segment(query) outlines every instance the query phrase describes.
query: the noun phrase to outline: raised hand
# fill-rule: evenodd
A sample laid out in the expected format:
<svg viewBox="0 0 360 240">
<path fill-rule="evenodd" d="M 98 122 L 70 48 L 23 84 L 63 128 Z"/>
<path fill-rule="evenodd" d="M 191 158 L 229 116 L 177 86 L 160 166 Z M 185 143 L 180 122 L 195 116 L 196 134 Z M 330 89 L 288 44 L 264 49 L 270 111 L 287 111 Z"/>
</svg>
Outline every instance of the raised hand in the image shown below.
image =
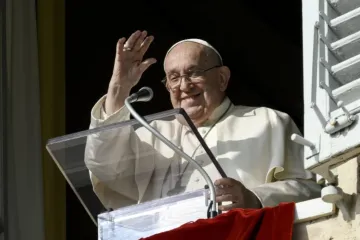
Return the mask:
<svg viewBox="0 0 360 240">
<path fill-rule="evenodd" d="M 142 60 L 145 54 L 153 40 L 153 36 L 147 36 L 147 31 L 135 31 L 128 39 L 124 38 L 119 39 L 116 48 L 116 53 L 113 72 L 109 85 L 108 93 L 105 104 L 105 109 L 107 114 L 110 114 L 116 111 L 124 105 L 124 100 L 129 94 L 131 90 L 139 81 L 144 72 L 148 67 L 156 62 L 156 59 L 152 58 Z"/>
</svg>

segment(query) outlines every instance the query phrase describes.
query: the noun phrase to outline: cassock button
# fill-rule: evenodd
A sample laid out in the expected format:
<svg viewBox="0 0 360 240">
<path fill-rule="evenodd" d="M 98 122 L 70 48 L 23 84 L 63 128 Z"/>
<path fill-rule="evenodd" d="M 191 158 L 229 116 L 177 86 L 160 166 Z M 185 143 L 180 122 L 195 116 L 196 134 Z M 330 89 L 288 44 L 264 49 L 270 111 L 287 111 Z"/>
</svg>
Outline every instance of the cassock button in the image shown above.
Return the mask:
<svg viewBox="0 0 360 240">
<path fill-rule="evenodd" d="M 200 180 L 201 179 L 197 178 L 196 177 L 195 182 L 199 182 Z"/>
</svg>

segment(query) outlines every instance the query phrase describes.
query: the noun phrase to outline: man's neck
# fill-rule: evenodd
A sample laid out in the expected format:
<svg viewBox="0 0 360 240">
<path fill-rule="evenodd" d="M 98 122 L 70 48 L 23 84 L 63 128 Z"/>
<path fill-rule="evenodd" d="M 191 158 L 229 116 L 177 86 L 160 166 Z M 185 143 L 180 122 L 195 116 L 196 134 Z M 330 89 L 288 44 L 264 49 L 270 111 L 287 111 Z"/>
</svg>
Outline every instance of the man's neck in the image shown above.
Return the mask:
<svg viewBox="0 0 360 240">
<path fill-rule="evenodd" d="M 224 114 L 227 110 L 228 109 L 231 102 L 228 97 L 224 95 L 221 101 L 213 110 L 207 117 L 201 120 L 192 120 L 194 124 L 197 128 L 202 127 L 207 125 L 211 125 L 218 121 Z"/>
</svg>

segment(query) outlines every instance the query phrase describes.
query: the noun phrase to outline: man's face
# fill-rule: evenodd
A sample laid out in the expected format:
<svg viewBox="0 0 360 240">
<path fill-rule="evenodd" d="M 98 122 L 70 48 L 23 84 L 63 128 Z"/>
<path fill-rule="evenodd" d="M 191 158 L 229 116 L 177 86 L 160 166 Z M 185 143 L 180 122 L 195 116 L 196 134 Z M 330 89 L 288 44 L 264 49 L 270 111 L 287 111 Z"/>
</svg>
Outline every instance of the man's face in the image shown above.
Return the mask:
<svg viewBox="0 0 360 240">
<path fill-rule="evenodd" d="M 200 125 L 207 120 L 216 107 L 220 105 L 224 97 L 224 93 L 226 89 L 229 76 L 228 68 L 224 67 L 217 67 L 218 63 L 215 59 L 210 57 L 205 50 L 205 46 L 196 43 L 186 42 L 178 45 L 170 51 L 165 60 L 164 67 L 167 79 L 167 86 L 169 90 L 172 104 L 174 108 L 183 108 L 187 113 L 196 126 Z"/>
</svg>

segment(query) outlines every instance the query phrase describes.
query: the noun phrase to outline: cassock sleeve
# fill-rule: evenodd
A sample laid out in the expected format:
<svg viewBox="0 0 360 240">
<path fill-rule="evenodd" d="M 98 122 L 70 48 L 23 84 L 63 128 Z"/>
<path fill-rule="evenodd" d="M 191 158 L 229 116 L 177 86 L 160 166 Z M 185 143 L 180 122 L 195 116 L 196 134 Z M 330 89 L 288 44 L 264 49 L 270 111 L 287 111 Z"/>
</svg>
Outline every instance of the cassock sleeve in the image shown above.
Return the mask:
<svg viewBox="0 0 360 240">
<path fill-rule="evenodd" d="M 271 164 L 266 179 L 266 183 L 251 189 L 250 190 L 257 196 L 264 207 L 269 206 L 275 206 L 282 202 L 298 202 L 308 200 L 313 198 L 320 197 L 321 187 L 314 181 L 314 177 L 312 173 L 304 169 L 303 159 L 303 146 L 293 142 L 290 137 L 294 133 L 301 135 L 299 130 L 291 118 L 287 114 L 270 109 L 268 113 L 271 125 Z"/>
<path fill-rule="evenodd" d="M 151 142 L 151 135 L 144 129 L 135 130 L 131 127 L 122 127 L 92 134 L 88 136 L 85 149 L 85 164 L 89 170 L 90 176 L 94 191 L 105 207 L 114 209 L 120 207 L 136 203 L 140 200 L 148 185 L 154 168 L 154 160 L 153 147 L 145 142 Z M 109 116 L 102 110 L 106 95 L 95 104 L 91 112 L 91 120 L 90 129 L 118 122 L 126 121 L 130 119 L 130 114 L 125 106 Z M 146 158 L 146 161 L 141 161 L 141 158 Z M 141 135 L 141 142 L 138 136 Z"/>
</svg>

